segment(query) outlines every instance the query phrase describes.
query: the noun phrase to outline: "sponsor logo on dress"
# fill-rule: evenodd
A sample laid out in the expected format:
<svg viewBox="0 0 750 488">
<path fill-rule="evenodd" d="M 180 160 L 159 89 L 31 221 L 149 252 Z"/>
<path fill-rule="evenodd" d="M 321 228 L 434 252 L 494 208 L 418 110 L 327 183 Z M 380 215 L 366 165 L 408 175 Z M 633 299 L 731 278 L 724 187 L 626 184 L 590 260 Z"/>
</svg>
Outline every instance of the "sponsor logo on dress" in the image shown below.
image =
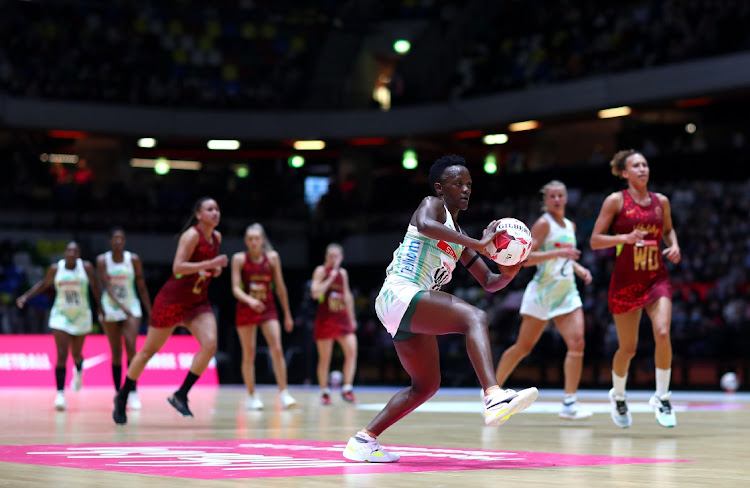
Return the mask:
<svg viewBox="0 0 750 488">
<path fill-rule="evenodd" d="M 401 258 L 398 270 L 397 271 L 399 275 L 409 278 L 415 278 L 417 273 L 418 263 L 419 258 L 422 252 L 423 242 L 415 239 L 407 239 L 402 246 Z"/>
<path fill-rule="evenodd" d="M 445 253 L 449 256 L 455 261 L 459 260 L 458 259 L 454 249 L 446 242 L 441 240 L 437 243 L 436 247 L 440 250 Z"/>
</svg>

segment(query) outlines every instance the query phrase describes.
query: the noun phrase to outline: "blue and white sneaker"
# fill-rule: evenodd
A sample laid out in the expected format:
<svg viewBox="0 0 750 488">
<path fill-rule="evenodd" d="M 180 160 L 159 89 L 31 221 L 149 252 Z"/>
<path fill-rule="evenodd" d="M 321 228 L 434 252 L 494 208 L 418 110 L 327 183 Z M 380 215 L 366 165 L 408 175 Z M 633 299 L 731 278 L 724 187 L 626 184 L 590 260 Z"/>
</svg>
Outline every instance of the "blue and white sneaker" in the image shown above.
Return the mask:
<svg viewBox="0 0 750 488">
<path fill-rule="evenodd" d="M 610 404 L 612 408 L 611 415 L 613 422 L 619 427 L 624 429 L 629 427 L 632 423 L 632 417 L 626 402 L 626 396 L 616 396 L 614 388 L 609 391 Z"/>
<path fill-rule="evenodd" d="M 537 388 L 532 387 L 517 392 L 511 389 L 502 389 L 496 390 L 484 398 L 484 417 L 486 425 L 493 427 L 497 427 L 503 424 L 513 415 L 526 409 L 535 401 L 538 396 L 538 392 Z"/>
<path fill-rule="evenodd" d="M 656 393 L 649 399 L 649 404 L 654 410 L 657 423 L 662 427 L 671 428 L 676 426 L 676 417 L 670 401 L 671 392 L 667 392 L 667 393 L 658 397 Z"/>
</svg>

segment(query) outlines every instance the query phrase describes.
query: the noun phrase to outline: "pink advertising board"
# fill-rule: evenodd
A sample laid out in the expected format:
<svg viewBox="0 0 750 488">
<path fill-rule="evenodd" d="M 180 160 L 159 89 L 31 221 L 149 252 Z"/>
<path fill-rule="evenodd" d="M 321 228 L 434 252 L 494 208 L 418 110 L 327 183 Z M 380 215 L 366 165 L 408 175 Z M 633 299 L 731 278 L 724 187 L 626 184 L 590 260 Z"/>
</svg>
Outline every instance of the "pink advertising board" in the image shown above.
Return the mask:
<svg viewBox="0 0 750 488">
<path fill-rule="evenodd" d="M 57 355 L 53 336 L 49 335 L 3 335 L 0 341 L 0 387 L 47 387 L 54 383 L 54 369 Z M 162 349 L 150 360 L 138 382 L 139 385 L 173 385 L 181 383 L 188 371 L 193 358 L 200 346 L 192 336 L 175 335 L 168 340 Z M 105 335 L 91 335 L 86 337 L 83 350 L 84 362 L 84 379 L 86 386 L 104 386 L 111 387 L 112 381 L 110 348 Z M 215 362 L 212 358 L 209 367 L 196 383 L 200 385 L 218 385 Z M 136 349 L 140 350 L 145 340 L 145 334 L 137 338 Z M 68 370 L 73 368 L 72 358 L 68 357 Z M 122 363 L 127 364 L 124 356 Z"/>
</svg>

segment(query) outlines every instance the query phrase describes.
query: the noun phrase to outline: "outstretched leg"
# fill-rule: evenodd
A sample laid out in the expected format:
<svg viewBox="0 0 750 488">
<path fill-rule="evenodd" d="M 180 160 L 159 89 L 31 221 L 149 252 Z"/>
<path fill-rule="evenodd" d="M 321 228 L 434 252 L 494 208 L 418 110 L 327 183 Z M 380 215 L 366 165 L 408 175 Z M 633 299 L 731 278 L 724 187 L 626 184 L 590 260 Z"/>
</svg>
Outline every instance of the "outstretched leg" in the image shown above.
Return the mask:
<svg viewBox="0 0 750 488">
<path fill-rule="evenodd" d="M 501 425 L 512 415 L 528 407 L 539 395 L 535 388 L 517 392 L 500 390 L 494 375 L 488 329 L 488 318 L 485 312 L 450 294 L 438 291 L 430 291 L 422 294 L 416 303 L 409 306 L 413 311 L 408 332 L 418 334 L 406 340 L 394 342 L 400 361 L 412 379 L 412 386 L 396 394 L 386 406 L 368 426 L 367 431 L 377 435 L 431 397 L 436 392 L 440 382 L 439 355 L 435 336 L 453 333 L 465 334 L 467 352 L 485 393 L 485 422 L 492 426 Z"/>
<path fill-rule="evenodd" d="M 441 380 L 439 358 L 439 352 L 436 337 L 427 335 L 416 335 L 406 340 L 393 342 L 402 365 L 411 378 L 411 385 L 395 394 L 380 413 L 368 424 L 366 431 L 373 437 L 380 435 L 385 429 L 421 405 L 437 392 Z"/>
<path fill-rule="evenodd" d="M 515 369 L 522 359 L 528 355 L 537 343 L 543 332 L 547 321 L 528 315 L 524 315 L 523 319 L 516 342 L 503 353 L 496 369 L 496 379 L 499 385 L 504 385 L 508 378 Z"/>
<path fill-rule="evenodd" d="M 137 379 L 140 377 L 148 362 L 163 346 L 172 334 L 176 326 L 165 328 L 158 328 L 150 326 L 147 332 L 147 336 L 144 344 L 141 350 L 137 352 L 129 366 L 124 383 L 115 396 L 114 403 L 113 418 L 116 424 L 124 424 L 128 421 L 125 411 L 130 392 L 135 389 Z"/>
</svg>

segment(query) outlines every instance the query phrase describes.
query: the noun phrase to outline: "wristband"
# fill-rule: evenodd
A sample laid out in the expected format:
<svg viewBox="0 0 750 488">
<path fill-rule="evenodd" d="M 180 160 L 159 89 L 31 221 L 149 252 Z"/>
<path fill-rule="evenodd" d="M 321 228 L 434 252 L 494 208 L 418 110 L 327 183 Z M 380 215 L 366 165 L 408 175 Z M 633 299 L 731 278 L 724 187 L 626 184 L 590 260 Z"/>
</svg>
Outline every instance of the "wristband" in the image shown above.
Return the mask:
<svg viewBox="0 0 750 488">
<path fill-rule="evenodd" d="M 475 262 L 480 256 L 481 255 L 477 252 L 473 258 L 465 265 L 466 269 L 469 269 Z"/>
</svg>

